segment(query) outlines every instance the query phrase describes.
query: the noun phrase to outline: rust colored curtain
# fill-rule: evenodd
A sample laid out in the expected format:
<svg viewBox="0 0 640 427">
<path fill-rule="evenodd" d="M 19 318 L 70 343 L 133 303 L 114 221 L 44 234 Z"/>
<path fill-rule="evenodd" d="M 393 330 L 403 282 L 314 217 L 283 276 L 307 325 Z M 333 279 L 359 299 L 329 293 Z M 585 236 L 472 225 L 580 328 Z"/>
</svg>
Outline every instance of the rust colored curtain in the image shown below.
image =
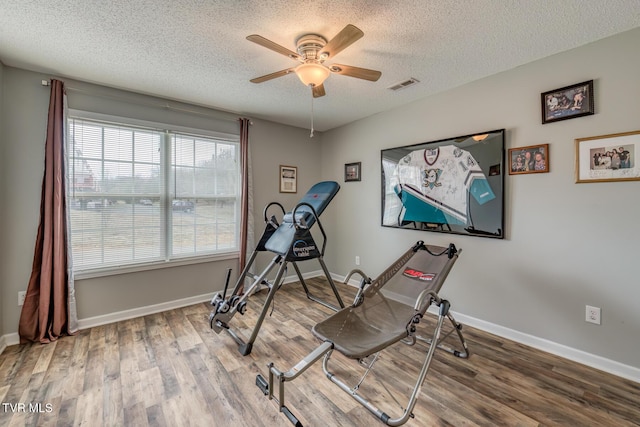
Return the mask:
<svg viewBox="0 0 640 427">
<path fill-rule="evenodd" d="M 242 181 L 241 196 L 241 213 L 240 238 L 239 272 L 246 267 L 248 251 L 253 251 L 254 245 L 253 203 L 253 187 L 251 165 L 251 158 L 249 142 L 249 127 L 251 124 L 250 120 L 246 118 L 240 118 L 240 138 L 241 176 Z M 245 287 L 243 283 L 240 288 L 241 293 Z"/>
<path fill-rule="evenodd" d="M 20 343 L 33 342 L 47 343 L 57 339 L 62 335 L 69 334 L 68 307 L 67 236 L 66 224 L 64 150 L 64 83 L 57 80 L 52 80 L 45 148 L 45 164 L 41 198 L 40 219 L 35 246 L 32 271 L 19 323 Z"/>
<path fill-rule="evenodd" d="M 241 270 L 245 268 L 247 257 L 248 238 L 249 224 L 249 203 L 250 199 L 249 170 L 249 132 L 250 120 L 246 118 L 240 118 L 240 139 L 241 173 L 242 184 L 241 193 L 241 216 L 240 239 L 240 252 L 239 269 Z"/>
</svg>

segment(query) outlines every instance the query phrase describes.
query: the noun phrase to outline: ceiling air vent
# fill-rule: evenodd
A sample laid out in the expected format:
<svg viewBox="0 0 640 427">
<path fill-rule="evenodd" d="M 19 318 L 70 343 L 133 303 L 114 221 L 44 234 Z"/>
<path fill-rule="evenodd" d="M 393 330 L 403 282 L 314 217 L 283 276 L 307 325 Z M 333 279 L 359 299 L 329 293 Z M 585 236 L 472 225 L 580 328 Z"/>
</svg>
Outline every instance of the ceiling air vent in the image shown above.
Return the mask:
<svg viewBox="0 0 640 427">
<path fill-rule="evenodd" d="M 410 79 L 397 83 L 387 88 L 394 91 L 395 91 L 411 86 L 419 82 L 420 81 L 414 78 L 408 78 Z"/>
</svg>

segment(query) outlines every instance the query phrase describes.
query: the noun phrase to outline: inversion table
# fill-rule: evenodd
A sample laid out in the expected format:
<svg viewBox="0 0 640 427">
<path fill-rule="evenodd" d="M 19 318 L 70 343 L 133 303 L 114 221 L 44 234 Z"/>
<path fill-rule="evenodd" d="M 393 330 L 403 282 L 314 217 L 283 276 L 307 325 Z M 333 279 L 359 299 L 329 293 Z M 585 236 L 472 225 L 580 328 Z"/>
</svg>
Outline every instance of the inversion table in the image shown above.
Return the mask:
<svg viewBox="0 0 640 427">
<path fill-rule="evenodd" d="M 300 422 L 285 404 L 284 383 L 293 380 L 323 356 L 323 371 L 329 379 L 387 425 L 395 426 L 403 424 L 412 416 L 412 412 L 425 379 L 436 348 L 440 348 L 458 357 L 468 358 L 468 349 L 461 332 L 462 327 L 449 312 L 450 302 L 439 297 L 438 293 L 460 252 L 451 243 L 448 247 L 428 246 L 419 241 L 376 279 L 372 281 L 359 270 L 354 270 L 346 277 L 346 283 L 355 272 L 362 277 L 359 290 L 353 305 L 337 312 L 313 327 L 313 333 L 324 342 L 287 372 L 280 371 L 270 363 L 268 383 L 262 375 L 256 377 L 256 384 L 269 398 L 277 401 L 280 409 L 295 426 L 302 426 Z M 426 355 L 412 392 L 402 414 L 397 418 L 392 418 L 357 393 L 358 389 L 373 366 L 380 351 L 399 341 L 412 346 L 418 340 L 427 344 Z M 366 369 L 360 381 L 352 388 L 328 370 L 329 359 L 334 349 L 348 358 L 359 360 Z M 421 321 L 428 309 L 432 304 L 437 310 L 437 320 L 429 339 L 416 335 L 416 327 Z M 462 347 L 458 350 L 444 345 L 443 341 L 455 331 Z M 452 329 L 441 335 L 445 318 L 449 319 Z M 274 395 L 274 382 L 277 383 L 277 399 Z"/>
<path fill-rule="evenodd" d="M 209 318 L 211 327 L 217 333 L 225 329 L 236 342 L 242 355 L 249 355 L 274 296 L 284 280 L 288 264 L 292 264 L 308 298 L 336 311 L 345 307 L 323 259 L 327 238 L 319 217 L 339 190 L 339 183 L 331 181 L 315 183 L 290 213 L 285 213 L 283 206 L 275 201 L 269 204 L 264 208 L 265 231 L 241 273 L 230 296 L 226 296 L 231 270 L 228 269 L 223 294 L 217 293 L 210 303 L 215 307 Z M 228 322 L 236 313 L 245 314 L 247 299 L 262 285 L 266 285 L 269 291 L 256 324 L 249 338 L 246 342 L 228 326 Z M 338 302 L 339 308 L 312 295 L 309 290 L 296 263 L 313 259 L 318 260 Z M 258 275 L 249 272 L 258 252 L 270 251 L 276 255 L 264 270 Z M 311 228 L 316 222 L 323 237 L 322 248 L 318 249 L 311 232 Z M 280 225 L 274 215 L 267 219 L 268 211 L 272 206 L 278 206 L 284 215 Z M 267 276 L 277 264 L 279 267 L 273 281 L 268 281 Z M 242 289 L 247 277 L 254 280 L 248 288 Z"/>
</svg>

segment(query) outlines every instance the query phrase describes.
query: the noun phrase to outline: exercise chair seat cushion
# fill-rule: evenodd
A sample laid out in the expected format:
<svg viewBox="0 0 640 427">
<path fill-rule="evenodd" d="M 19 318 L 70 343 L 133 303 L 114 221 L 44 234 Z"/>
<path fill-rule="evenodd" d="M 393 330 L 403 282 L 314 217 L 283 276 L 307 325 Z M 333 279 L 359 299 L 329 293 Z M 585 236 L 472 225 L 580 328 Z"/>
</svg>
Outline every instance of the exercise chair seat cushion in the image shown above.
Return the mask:
<svg viewBox="0 0 640 427">
<path fill-rule="evenodd" d="M 414 312 L 413 307 L 401 303 L 384 297 L 380 294 L 358 307 L 348 307 L 338 312 L 313 327 L 313 333 L 323 341 L 330 341 L 334 344 L 334 348 L 347 357 L 358 359 L 371 355 L 389 346 L 402 339 L 407 337 L 407 319 L 412 319 Z"/>
<path fill-rule="evenodd" d="M 375 353 L 408 336 L 410 327 L 415 315 L 425 313 L 430 303 L 426 299 L 416 312 L 414 307 L 420 295 L 427 290 L 437 295 L 455 260 L 445 255 L 446 248 L 435 246 L 428 246 L 429 250 L 423 249 L 413 252 L 409 251 L 406 256 L 390 267 L 364 291 L 364 299 L 361 305 L 348 307 L 332 315 L 313 327 L 313 333 L 322 340 L 332 342 L 336 350 L 350 358 L 362 358 Z"/>
</svg>

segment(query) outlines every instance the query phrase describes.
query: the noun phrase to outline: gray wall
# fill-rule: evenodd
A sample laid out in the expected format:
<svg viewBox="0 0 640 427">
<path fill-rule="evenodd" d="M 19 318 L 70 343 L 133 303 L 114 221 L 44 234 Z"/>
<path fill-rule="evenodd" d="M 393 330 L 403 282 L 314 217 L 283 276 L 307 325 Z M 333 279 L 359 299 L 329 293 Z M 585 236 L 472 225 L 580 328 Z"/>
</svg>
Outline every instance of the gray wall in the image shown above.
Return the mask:
<svg viewBox="0 0 640 427">
<path fill-rule="evenodd" d="M 354 256 L 360 255 L 363 270 L 374 277 L 412 243 L 420 239 L 444 245 L 451 241 L 464 250 L 442 291 L 451 300 L 455 311 L 488 322 L 639 368 L 638 335 L 640 328 L 640 293 L 637 255 L 640 238 L 640 182 L 574 184 L 574 138 L 640 130 L 640 57 L 636 49 L 640 42 L 640 28 L 629 32 L 522 66 L 351 124 L 324 134 L 322 155 L 323 177 L 338 179 L 343 175 L 344 162 L 362 161 L 363 182 L 344 184 L 340 198 L 327 218 L 327 227 L 341 242 L 327 254 L 331 271 L 343 275 L 354 267 Z M 380 149 L 479 132 L 499 128 L 507 128 L 507 148 L 550 143 L 550 173 L 506 176 L 506 240 L 501 240 L 384 228 L 380 226 Z M 540 92 L 591 79 L 595 81 L 595 115 L 542 125 L 540 115 Z M 602 326 L 584 323 L 586 304 L 602 307 Z"/>
<path fill-rule="evenodd" d="M 0 171 L 1 175 L 0 232 L 0 292 L 1 322 L 0 336 L 17 332 L 20 310 L 16 303 L 18 291 L 26 289 L 31 269 L 35 236 L 38 223 L 49 88 L 41 86 L 41 80 L 51 78 L 47 75 L 4 66 L 2 99 L 3 111 L 2 115 Z M 107 276 L 76 281 L 78 317 L 84 319 L 205 294 L 222 288 L 226 268 L 232 268 L 237 275 L 237 259 L 231 259 L 205 263 Z M 318 180 L 320 173 L 320 156 L 319 137 L 309 140 L 307 131 L 282 125 L 256 120 L 250 130 L 250 139 L 254 168 L 255 218 L 256 238 L 263 230 L 262 207 L 269 201 L 279 201 L 287 207 L 292 206 L 309 186 Z M 151 107 L 162 100 L 84 83 L 67 80 L 69 108 L 81 109 L 108 114 L 125 115 L 142 119 L 238 133 L 237 115 L 171 102 L 186 109 L 208 113 L 203 117 Z M 281 163 L 299 167 L 299 192 L 295 195 L 278 193 L 278 167 Z M 123 98 L 131 99 L 132 104 L 126 108 Z M 301 265 L 305 271 L 318 269 Z"/>
<path fill-rule="evenodd" d="M 24 72 L 6 66 L 4 70 L 3 113 L 3 154 L 1 158 L 2 180 L 2 213 L 3 219 L 0 223 L 2 255 L 0 261 L 3 313 L 3 334 L 17 332 L 20 309 L 17 305 L 17 292 L 26 289 L 30 274 L 39 216 L 41 186 L 44 163 L 44 151 L 49 93 L 49 88 L 41 86 L 41 80 L 48 77 Z"/>
<path fill-rule="evenodd" d="M 321 170 L 320 160 L 321 154 L 321 142 L 322 134 L 316 133 L 313 138 L 309 138 L 309 131 L 304 129 L 284 126 L 263 120 L 254 120 L 250 130 L 251 157 L 254 187 L 254 210 L 255 238 L 257 242 L 265 228 L 263 210 L 266 205 L 271 202 L 280 202 L 287 211 L 291 210 L 311 186 L 320 180 Z M 297 166 L 298 172 L 297 193 L 279 193 L 279 165 Z M 298 264 L 303 273 L 317 270 L 320 268 L 316 261 L 312 260 Z M 257 270 L 261 271 L 274 255 L 267 253 L 261 253 L 257 259 Z M 269 210 L 269 214 L 275 214 L 279 217 L 280 211 L 275 207 Z M 296 274 L 290 269 L 289 275 Z"/>
<path fill-rule="evenodd" d="M 7 178 L 5 175 L 4 158 L 5 160 L 5 139 L 3 122 L 4 124 L 4 116 L 3 112 L 4 108 L 4 64 L 0 61 L 0 201 L 5 199 L 4 195 Z M 4 292 L 2 284 L 5 283 L 3 270 L 0 270 L 0 336 L 3 335 L 4 312 L 3 308 Z M 0 202 L 0 235 L 4 235 L 1 223 L 4 224 L 4 212 L 3 203 Z M 4 246 L 0 245 L 0 259 L 4 259 Z"/>
<path fill-rule="evenodd" d="M 514 69 L 308 139 L 308 131 L 256 120 L 251 130 L 256 238 L 262 231 L 262 207 L 269 201 L 279 201 L 289 208 L 319 177 L 340 181 L 342 189 L 322 219 L 330 237 L 327 258 L 330 271 L 344 275 L 354 267 L 354 256 L 360 255 L 363 269 L 373 277 L 418 238 L 437 244 L 454 243 L 465 250 L 442 293 L 454 302 L 454 309 L 468 316 L 640 368 L 636 339 L 640 326 L 637 254 L 636 242 L 640 240 L 638 182 L 574 184 L 574 138 L 637 130 L 640 113 L 640 60 L 635 49 L 640 40 L 638 29 Z M 380 228 L 380 149 L 505 127 L 507 131 L 507 148 L 550 143 L 551 173 L 506 177 L 506 240 L 497 240 Z M 16 332 L 18 322 L 17 291 L 25 289 L 30 273 L 38 216 L 49 90 L 39 83 L 50 76 L 0 66 L 0 308 L 0 335 Z M 234 260 L 81 280 L 76 284 L 80 319 L 211 292 L 228 266 L 235 267 Z M 589 79 L 595 79 L 596 115 L 544 125 L 540 125 L 540 92 Z M 278 164 L 299 166 L 299 192 L 295 195 L 278 193 Z M 344 163 L 362 161 L 362 182 L 343 183 Z M 585 304 L 602 307 L 602 326 L 584 323 Z M 307 272 L 318 268 L 302 265 Z"/>
</svg>

